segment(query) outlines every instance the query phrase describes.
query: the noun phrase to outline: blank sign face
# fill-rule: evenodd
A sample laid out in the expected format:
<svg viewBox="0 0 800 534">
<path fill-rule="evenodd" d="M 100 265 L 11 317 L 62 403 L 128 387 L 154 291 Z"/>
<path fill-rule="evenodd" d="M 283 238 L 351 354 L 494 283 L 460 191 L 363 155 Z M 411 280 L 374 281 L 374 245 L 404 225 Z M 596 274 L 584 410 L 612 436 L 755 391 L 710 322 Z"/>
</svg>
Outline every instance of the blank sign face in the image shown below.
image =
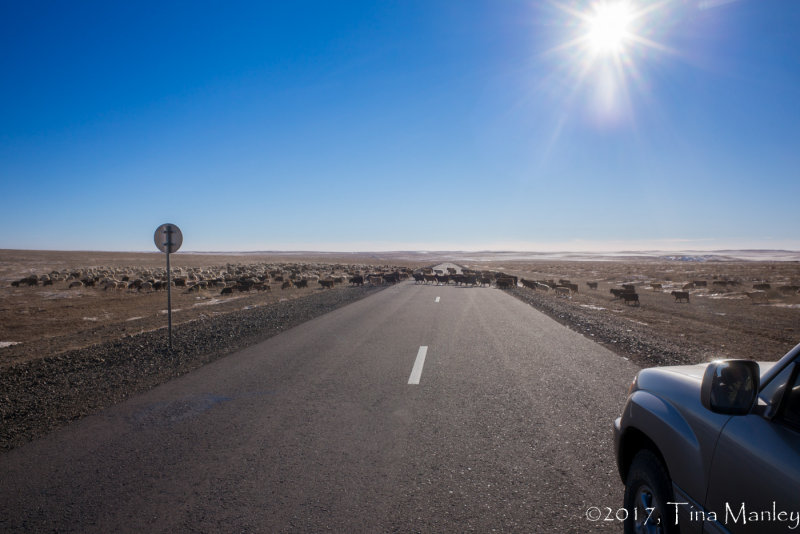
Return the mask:
<svg viewBox="0 0 800 534">
<path fill-rule="evenodd" d="M 182 234 L 179 228 L 175 224 L 165 223 L 157 228 L 154 235 L 154 241 L 156 246 L 161 252 L 168 253 L 174 253 L 179 249 L 182 243 Z"/>
</svg>

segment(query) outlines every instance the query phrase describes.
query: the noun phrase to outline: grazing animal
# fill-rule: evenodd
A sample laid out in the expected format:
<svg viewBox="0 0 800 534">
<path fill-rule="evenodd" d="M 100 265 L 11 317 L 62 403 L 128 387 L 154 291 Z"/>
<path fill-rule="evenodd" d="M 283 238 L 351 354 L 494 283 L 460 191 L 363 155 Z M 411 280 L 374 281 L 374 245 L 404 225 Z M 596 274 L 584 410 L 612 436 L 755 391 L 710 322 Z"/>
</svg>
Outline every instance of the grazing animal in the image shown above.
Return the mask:
<svg viewBox="0 0 800 534">
<path fill-rule="evenodd" d="M 392 284 L 396 283 L 400 281 L 400 273 L 396 271 L 392 273 L 386 273 L 382 275 L 383 280 L 387 283 L 392 283 Z"/>
<path fill-rule="evenodd" d="M 113 280 L 107 280 L 102 283 L 103 289 L 105 292 L 109 289 L 117 289 L 117 282 Z"/>
<path fill-rule="evenodd" d="M 613 294 L 615 299 L 623 298 L 622 297 L 623 294 L 631 293 L 635 293 L 635 290 L 626 288 L 611 288 L 609 293 Z M 631 287 L 633 286 L 628 286 Z"/>
<path fill-rule="evenodd" d="M 245 292 L 250 290 L 254 285 L 253 281 L 247 280 L 241 280 L 243 281 L 239 281 L 235 286 L 235 290 L 236 289 L 241 292 Z"/>
<path fill-rule="evenodd" d="M 415 281 L 415 284 L 422 283 L 426 282 L 425 281 L 425 275 L 421 273 L 413 273 L 413 277 Z"/>
<path fill-rule="evenodd" d="M 694 289 L 695 286 L 693 282 L 686 283 L 688 284 L 683 285 L 682 290 L 686 291 L 689 290 Z"/>
<path fill-rule="evenodd" d="M 362 275 L 356 275 L 352 277 L 351 277 L 349 281 L 351 285 L 356 286 L 363 286 L 364 284 L 364 279 Z"/>
<path fill-rule="evenodd" d="M 464 285 L 469 285 L 473 286 L 477 285 L 477 275 L 471 274 L 469 275 L 465 275 L 463 281 Z"/>
<path fill-rule="evenodd" d="M 293 285 L 297 288 L 307 288 L 308 286 L 308 281 L 304 279 L 300 279 L 302 280 L 295 280 Z"/>
<path fill-rule="evenodd" d="M 523 278 L 521 281 L 522 285 L 526 288 L 535 290 L 536 288 L 536 282 L 528 280 L 527 280 Z"/>
<path fill-rule="evenodd" d="M 572 291 L 570 292 L 577 293 L 578 291 L 578 285 L 576 284 L 569 283 L 564 285 L 569 288 Z"/>
<path fill-rule="evenodd" d="M 635 303 L 632 305 L 639 306 L 640 304 L 639 299 L 639 295 L 636 293 L 625 292 L 621 294 L 621 297 L 627 305 L 631 305 L 631 303 Z"/>
<path fill-rule="evenodd" d="M 688 303 L 690 302 L 690 296 L 689 292 L 685 291 L 672 291 L 671 293 L 674 298 L 675 298 L 675 302 L 680 302 L 681 300 L 685 300 L 687 304 Z"/>
<path fill-rule="evenodd" d="M 287 280 L 282 282 L 281 289 L 284 290 L 282 289 L 292 288 L 293 286 L 292 282 L 289 280 Z"/>
<path fill-rule="evenodd" d="M 224 289 L 223 287 L 220 293 L 222 295 L 229 295 L 233 294 L 233 287 L 225 287 Z"/>
<path fill-rule="evenodd" d="M 598 282 L 586 282 L 586 283 L 589 288 L 589 289 L 596 290 L 598 289 Z"/>
<path fill-rule="evenodd" d="M 658 283 L 651 283 L 651 286 L 652 290 L 662 290 L 662 284 Z"/>
<path fill-rule="evenodd" d="M 509 275 L 504 273 L 499 273 L 497 276 L 498 279 L 503 278 L 510 278 L 513 282 L 513 286 L 517 286 L 518 281 L 518 277 L 516 276 Z"/>
<path fill-rule="evenodd" d="M 707 287 L 707 281 L 701 281 L 695 280 L 697 281 L 693 281 L 694 286 L 697 287 Z"/>
<path fill-rule="evenodd" d="M 511 288 L 515 286 L 515 282 L 513 278 L 509 277 L 501 277 L 496 280 L 496 285 L 498 289 L 507 289 Z"/>
<path fill-rule="evenodd" d="M 317 282 L 323 287 L 321 288 L 333 289 L 334 285 L 334 280 L 330 280 L 322 279 Z"/>
<path fill-rule="evenodd" d="M 772 286 L 768 283 L 758 283 L 760 284 L 755 284 L 753 285 L 753 289 L 762 291 L 769 290 Z"/>
</svg>

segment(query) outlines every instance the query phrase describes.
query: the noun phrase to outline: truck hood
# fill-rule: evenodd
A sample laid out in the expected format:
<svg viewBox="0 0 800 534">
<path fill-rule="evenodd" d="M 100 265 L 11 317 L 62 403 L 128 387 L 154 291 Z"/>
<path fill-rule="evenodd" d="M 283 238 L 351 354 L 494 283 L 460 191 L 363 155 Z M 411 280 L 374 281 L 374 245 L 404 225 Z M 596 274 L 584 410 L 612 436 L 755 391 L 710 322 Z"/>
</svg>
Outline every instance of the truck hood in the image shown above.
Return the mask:
<svg viewBox="0 0 800 534">
<path fill-rule="evenodd" d="M 666 374 L 680 375 L 683 380 L 693 380 L 701 382 L 706 369 L 709 363 L 701 363 L 703 364 L 676 366 L 669 366 L 646 369 L 642 371 L 640 378 L 645 378 L 646 375 L 653 374 L 657 374 L 663 376 Z M 778 362 L 762 362 L 758 362 L 761 378 Z"/>
</svg>

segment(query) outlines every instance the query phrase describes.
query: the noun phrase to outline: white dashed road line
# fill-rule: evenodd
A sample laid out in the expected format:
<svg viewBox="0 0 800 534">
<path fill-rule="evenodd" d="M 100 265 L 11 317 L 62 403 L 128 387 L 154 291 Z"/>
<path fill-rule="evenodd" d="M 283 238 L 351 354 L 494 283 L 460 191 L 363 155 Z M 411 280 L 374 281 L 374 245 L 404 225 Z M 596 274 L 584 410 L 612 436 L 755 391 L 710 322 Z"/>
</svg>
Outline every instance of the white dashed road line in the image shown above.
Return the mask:
<svg viewBox="0 0 800 534">
<path fill-rule="evenodd" d="M 419 384 L 423 368 L 428 347 L 426 346 L 421 346 L 418 351 L 418 353 L 410 376 L 407 384 Z"/>
<path fill-rule="evenodd" d="M 435 299 L 436 304 L 437 303 L 440 302 L 440 297 L 437 296 Z"/>
</svg>

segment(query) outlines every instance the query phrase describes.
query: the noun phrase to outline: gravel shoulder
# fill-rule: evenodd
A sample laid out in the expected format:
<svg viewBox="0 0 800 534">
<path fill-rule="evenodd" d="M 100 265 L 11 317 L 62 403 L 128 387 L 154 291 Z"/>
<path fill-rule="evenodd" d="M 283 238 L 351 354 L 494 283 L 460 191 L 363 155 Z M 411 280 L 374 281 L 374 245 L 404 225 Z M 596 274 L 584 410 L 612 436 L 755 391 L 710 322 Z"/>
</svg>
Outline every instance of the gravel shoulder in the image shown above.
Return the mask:
<svg viewBox="0 0 800 534">
<path fill-rule="evenodd" d="M 327 291 L 315 292 L 307 296 L 214 316 L 204 316 L 196 320 L 173 326 L 173 352 L 168 349 L 166 328 L 148 331 L 43 358 L 20 362 L 0 368 L 0 383 L 4 384 L 0 398 L 0 450 L 9 450 L 81 417 L 98 412 L 139 392 L 147 390 L 239 349 L 252 345 L 293 327 L 374 293 L 383 288 L 366 286 L 362 287 L 342 287 Z"/>
<path fill-rule="evenodd" d="M 683 306 L 674 304 L 668 295 L 640 295 L 644 303 L 640 307 L 631 306 L 612 300 L 602 292 L 577 294 L 570 299 L 558 298 L 551 292 L 546 293 L 516 286 L 506 291 L 557 321 L 643 367 L 694 364 L 722 358 L 742 358 L 767 361 L 778 360 L 798 342 L 794 328 L 782 328 L 783 324 L 796 326 L 797 310 L 762 308 L 761 318 L 752 305 L 740 321 L 734 314 L 742 304 L 719 301 L 714 305 L 725 312 L 701 309 L 704 303 Z M 699 310 L 696 316 L 691 313 Z"/>
<path fill-rule="evenodd" d="M 524 288 L 517 287 L 507 290 L 510 294 L 535 308 L 560 323 L 604 346 L 643 367 L 666 365 L 676 365 L 697 363 L 711 357 L 711 348 L 687 342 L 682 342 L 680 338 L 663 331 L 655 331 L 641 324 L 631 321 L 624 321 L 607 314 L 600 314 L 591 308 L 583 308 L 570 302 Z"/>
</svg>

